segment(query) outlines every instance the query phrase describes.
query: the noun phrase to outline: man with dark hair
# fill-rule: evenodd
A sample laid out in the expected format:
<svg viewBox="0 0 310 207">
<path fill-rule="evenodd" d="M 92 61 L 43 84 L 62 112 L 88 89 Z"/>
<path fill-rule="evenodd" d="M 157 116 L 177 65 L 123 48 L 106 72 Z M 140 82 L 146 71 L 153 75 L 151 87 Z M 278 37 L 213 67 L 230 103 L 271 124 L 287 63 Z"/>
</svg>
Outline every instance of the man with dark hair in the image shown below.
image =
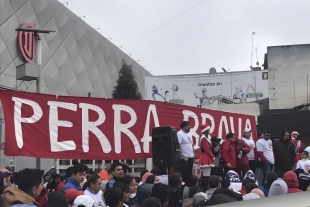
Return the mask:
<svg viewBox="0 0 310 207">
<path fill-rule="evenodd" d="M 243 179 L 242 183 L 242 187 L 240 191 L 239 191 L 243 196 L 247 194 L 246 190 L 246 186 L 248 183 L 252 183 L 255 184 L 255 181 L 253 179 L 249 178 L 244 178 L 246 179 Z"/>
<path fill-rule="evenodd" d="M 224 177 L 229 170 L 233 170 L 235 171 L 237 166 L 236 165 L 236 152 L 234 146 L 234 144 L 236 140 L 235 134 L 233 133 L 228 133 L 226 136 L 226 141 L 223 142 L 221 149 L 221 153 L 224 166 Z"/>
<path fill-rule="evenodd" d="M 83 163 L 76 163 L 72 168 L 72 177 L 70 177 L 65 180 L 65 184 L 61 191 L 65 192 L 68 188 L 69 189 L 81 190 L 81 185 L 79 184 L 83 183 L 86 177 L 86 172 L 87 174 L 88 169 L 87 165 Z"/>
<path fill-rule="evenodd" d="M 193 166 L 195 154 L 194 153 L 193 141 L 192 136 L 190 132 L 191 124 L 187 121 L 183 121 L 180 125 L 180 132 L 179 130 L 177 134 L 179 145 L 180 143 L 180 154 L 181 168 L 181 172 L 183 180 L 184 181 L 186 182 L 188 178 L 192 173 Z"/>
<path fill-rule="evenodd" d="M 214 175 L 210 176 L 210 177 L 208 181 L 209 183 L 209 189 L 206 193 L 208 199 L 210 199 L 211 198 L 213 194 L 216 189 L 221 188 L 221 181 L 220 177 Z"/>
<path fill-rule="evenodd" d="M 160 202 L 157 198 L 153 197 L 150 197 L 143 201 L 140 207 L 161 207 L 161 203 Z"/>
<path fill-rule="evenodd" d="M 105 204 L 110 207 L 122 207 L 123 205 L 123 193 L 121 189 L 117 187 L 113 187 L 105 191 L 104 196 Z"/>
<path fill-rule="evenodd" d="M 285 129 L 282 133 L 282 137 L 279 139 L 274 141 L 273 144 L 273 150 L 275 158 L 275 171 L 277 174 L 278 178 L 283 178 L 283 175 L 287 172 L 291 170 L 295 164 L 295 158 L 296 154 L 294 146 L 291 141 L 290 138 L 290 133 L 286 130 Z"/>
<path fill-rule="evenodd" d="M 155 184 L 152 189 L 152 197 L 156 197 L 160 202 L 163 207 L 167 207 L 168 205 L 170 194 L 171 196 L 171 191 L 167 185 L 160 183 L 156 184 Z"/>
<path fill-rule="evenodd" d="M 171 194 L 169 198 L 169 202 L 168 206 L 171 207 L 180 207 L 182 206 L 182 202 L 183 198 L 181 190 L 183 184 L 184 184 L 182 180 L 182 175 L 178 173 L 173 173 L 169 180 L 169 185 L 171 192 Z"/>
<path fill-rule="evenodd" d="M 19 172 L 18 177 L 17 184 L 18 188 L 14 185 L 11 186 L 7 188 L 3 191 L 3 197 L 5 201 L 7 206 L 13 206 L 17 204 L 28 204 L 29 206 L 40 206 L 36 201 L 35 199 L 39 196 L 44 186 L 43 185 L 43 171 L 42 171 L 38 169 L 29 169 L 27 168 Z"/>
<path fill-rule="evenodd" d="M 215 190 L 212 197 L 210 198 L 209 203 L 210 206 L 215 205 L 229 203 L 238 201 L 242 201 L 243 199 L 242 195 L 231 190 L 222 188 L 218 188 L 220 189 Z"/>
<path fill-rule="evenodd" d="M 123 166 L 122 163 L 118 162 L 114 162 L 116 163 L 112 163 L 110 170 L 110 174 L 111 173 L 113 177 L 106 185 L 106 190 L 114 186 L 114 183 L 121 180 L 124 176 Z"/>
<path fill-rule="evenodd" d="M 267 196 L 268 198 L 269 191 L 272 184 L 276 179 L 277 181 L 277 175 L 274 171 L 270 171 L 270 173 L 269 171 L 266 177 L 266 181 L 268 182 L 265 182 L 261 187 L 260 185 L 260 190 L 262 190 L 266 198 Z"/>
<path fill-rule="evenodd" d="M 258 165 L 255 173 L 257 180 L 259 186 L 264 184 L 266 176 L 267 175 L 269 171 L 273 171 L 274 161 L 274 155 L 272 147 L 272 142 L 270 138 L 271 134 L 271 133 L 267 128 L 264 132 L 263 137 L 259 139 L 256 143 L 257 152 L 258 160 Z"/>
</svg>

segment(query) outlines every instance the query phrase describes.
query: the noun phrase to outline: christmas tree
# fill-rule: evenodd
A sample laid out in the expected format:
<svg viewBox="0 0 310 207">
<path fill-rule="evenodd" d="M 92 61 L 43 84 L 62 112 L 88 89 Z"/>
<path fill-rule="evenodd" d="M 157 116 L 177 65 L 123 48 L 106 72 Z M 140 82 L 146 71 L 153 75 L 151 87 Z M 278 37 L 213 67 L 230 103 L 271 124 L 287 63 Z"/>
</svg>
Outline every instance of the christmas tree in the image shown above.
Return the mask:
<svg viewBox="0 0 310 207">
<path fill-rule="evenodd" d="M 125 61 L 123 59 L 123 62 L 121 70 L 119 72 L 119 78 L 116 83 L 118 84 L 114 87 L 114 89 L 112 95 L 113 98 L 118 99 L 141 99 L 142 97 L 139 91 L 138 85 L 132 72 L 132 67 L 131 65 L 127 65 Z"/>
</svg>

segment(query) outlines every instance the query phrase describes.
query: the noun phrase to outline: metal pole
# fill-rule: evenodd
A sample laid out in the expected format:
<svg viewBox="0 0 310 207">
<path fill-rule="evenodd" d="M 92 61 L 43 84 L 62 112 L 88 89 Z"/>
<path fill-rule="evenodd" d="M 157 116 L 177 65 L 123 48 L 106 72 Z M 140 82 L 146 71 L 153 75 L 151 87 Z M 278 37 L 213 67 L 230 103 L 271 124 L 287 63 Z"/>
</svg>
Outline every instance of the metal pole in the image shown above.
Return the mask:
<svg viewBox="0 0 310 207">
<path fill-rule="evenodd" d="M 255 33 L 253 31 L 252 34 L 252 42 L 251 55 L 251 70 L 253 66 L 253 64 L 252 66 L 253 54 L 253 38 Z"/>
<path fill-rule="evenodd" d="M 36 81 L 36 91 L 37 93 L 41 93 L 41 86 L 40 82 L 41 74 L 42 55 L 42 40 L 39 39 L 38 34 L 39 33 L 35 33 L 36 41 L 35 45 L 36 49 L 36 64 L 40 66 L 39 71 L 39 76 L 37 80 Z M 41 160 L 40 158 L 36 158 L 36 169 L 41 169 Z"/>
<path fill-rule="evenodd" d="M 1 117 L 0 122 L 0 144 L 4 143 L 5 141 L 4 125 L 3 119 Z M 0 147 L 0 168 L 4 168 L 5 166 L 5 162 L 4 149 L 3 151 Z"/>
</svg>

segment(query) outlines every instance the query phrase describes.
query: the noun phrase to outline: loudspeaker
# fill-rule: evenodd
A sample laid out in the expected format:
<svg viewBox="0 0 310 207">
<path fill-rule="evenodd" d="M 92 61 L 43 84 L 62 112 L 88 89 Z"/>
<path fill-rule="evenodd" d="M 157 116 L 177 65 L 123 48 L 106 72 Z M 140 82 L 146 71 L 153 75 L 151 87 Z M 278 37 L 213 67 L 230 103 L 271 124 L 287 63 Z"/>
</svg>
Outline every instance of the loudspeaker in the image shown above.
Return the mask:
<svg viewBox="0 0 310 207">
<path fill-rule="evenodd" d="M 177 133 L 175 129 L 169 126 L 165 126 L 163 127 L 159 127 L 153 128 L 152 133 L 152 153 L 153 165 L 156 167 L 168 167 L 173 165 L 177 162 L 178 162 L 180 154 L 180 146 L 178 140 Z"/>
</svg>

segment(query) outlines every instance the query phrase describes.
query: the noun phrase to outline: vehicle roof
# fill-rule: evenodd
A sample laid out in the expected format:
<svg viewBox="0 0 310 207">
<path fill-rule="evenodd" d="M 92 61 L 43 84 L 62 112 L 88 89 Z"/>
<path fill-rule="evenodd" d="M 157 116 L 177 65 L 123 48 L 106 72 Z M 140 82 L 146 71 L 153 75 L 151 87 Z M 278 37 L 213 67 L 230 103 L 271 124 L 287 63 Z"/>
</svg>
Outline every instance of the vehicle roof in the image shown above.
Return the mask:
<svg viewBox="0 0 310 207">
<path fill-rule="evenodd" d="M 305 192 L 295 193 L 294 193 L 283 195 L 264 198 L 250 200 L 244 201 L 235 202 L 227 204 L 215 205 L 213 206 L 220 207 L 271 207 L 309 207 L 310 205 L 310 191 Z"/>
</svg>

